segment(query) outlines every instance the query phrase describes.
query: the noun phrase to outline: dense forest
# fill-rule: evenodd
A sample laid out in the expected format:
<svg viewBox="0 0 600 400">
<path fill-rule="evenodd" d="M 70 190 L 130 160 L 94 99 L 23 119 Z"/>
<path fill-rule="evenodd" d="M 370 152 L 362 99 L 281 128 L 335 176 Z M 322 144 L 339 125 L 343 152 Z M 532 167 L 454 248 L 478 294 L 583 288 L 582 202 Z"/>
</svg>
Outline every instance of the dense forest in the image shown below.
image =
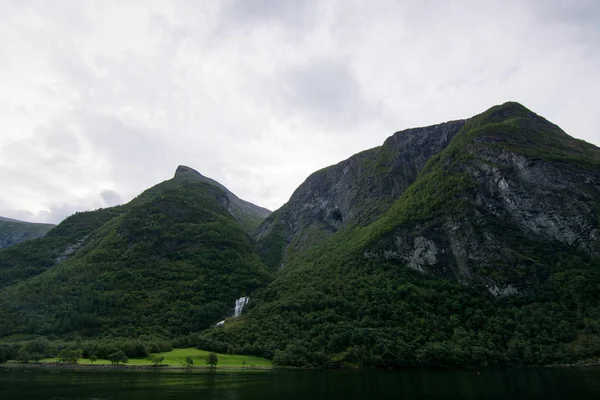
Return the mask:
<svg viewBox="0 0 600 400">
<path fill-rule="evenodd" d="M 224 193 L 217 187 L 203 182 L 177 177 L 147 191 L 125 206 L 76 214 L 65 221 L 43 238 L 23 243 L 0 252 L 0 266 L 3 288 L 0 292 L 0 336 L 16 339 L 24 337 L 49 336 L 95 338 L 138 338 L 150 335 L 164 340 L 202 330 L 227 316 L 236 298 L 251 292 L 269 281 L 270 276 L 253 250 L 252 240 L 223 206 Z"/>
<path fill-rule="evenodd" d="M 264 356 L 280 366 L 343 368 L 366 367 L 394 368 L 529 365 L 567 363 L 600 358 L 600 148 L 572 138 L 553 124 L 516 103 L 506 103 L 467 120 L 396 133 L 382 145 L 311 175 L 296 191 L 288 203 L 265 219 L 268 211 L 241 200 L 215 182 L 186 167 L 179 167 L 175 177 L 146 191 L 126 205 L 72 215 L 44 236 L 0 251 L 0 360 L 33 360 L 70 352 L 104 358 L 119 353 L 126 357 L 143 357 L 175 347 L 195 346 L 203 350 Z M 235 300 L 245 295 L 251 299 L 240 317 L 232 318 Z M 264 219 L 253 235 L 248 232 Z"/>
</svg>

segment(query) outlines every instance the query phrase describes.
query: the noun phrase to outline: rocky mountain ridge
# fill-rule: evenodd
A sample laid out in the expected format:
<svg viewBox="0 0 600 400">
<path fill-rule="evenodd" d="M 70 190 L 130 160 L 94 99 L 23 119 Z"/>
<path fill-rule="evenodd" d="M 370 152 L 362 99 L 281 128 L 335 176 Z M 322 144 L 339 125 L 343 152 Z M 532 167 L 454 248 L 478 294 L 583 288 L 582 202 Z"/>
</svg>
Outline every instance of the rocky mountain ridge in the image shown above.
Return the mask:
<svg viewBox="0 0 600 400">
<path fill-rule="evenodd" d="M 265 260 L 279 260 L 280 267 L 288 254 L 301 252 L 341 229 L 364 228 L 372 238 L 362 244 L 364 257 L 393 260 L 416 270 L 452 278 L 469 285 L 482 285 L 495 295 L 515 294 L 529 289 L 544 277 L 546 267 L 529 256 L 527 248 L 543 243 L 549 246 L 560 246 L 598 256 L 600 249 L 599 222 L 600 186 L 599 149 L 593 145 L 573 139 L 556 126 L 517 103 L 506 103 L 470 119 L 398 132 L 386 140 L 383 146 L 360 153 L 345 161 L 311 175 L 293 194 L 290 201 L 263 222 L 255 234 Z"/>
<path fill-rule="evenodd" d="M 458 120 L 427 127 L 409 129 L 396 133 L 387 139 L 382 146 L 359 153 L 342 162 L 314 173 L 295 191 L 287 203 L 264 221 L 254 235 L 263 254 L 270 253 L 267 258 L 271 260 L 271 267 L 285 263 L 286 255 L 290 252 L 305 249 L 345 227 L 357 225 L 367 225 L 377 219 L 414 181 L 429 159 L 447 146 L 464 124 L 465 120 Z"/>
</svg>

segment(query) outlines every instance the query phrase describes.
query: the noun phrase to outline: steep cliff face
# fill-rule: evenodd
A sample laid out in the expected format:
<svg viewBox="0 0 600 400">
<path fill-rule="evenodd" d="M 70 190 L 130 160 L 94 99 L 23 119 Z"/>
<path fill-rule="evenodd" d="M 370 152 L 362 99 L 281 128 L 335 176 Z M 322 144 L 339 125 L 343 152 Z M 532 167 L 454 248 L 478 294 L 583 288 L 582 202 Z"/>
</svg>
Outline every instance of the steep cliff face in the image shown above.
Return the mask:
<svg viewBox="0 0 600 400">
<path fill-rule="evenodd" d="M 362 152 L 346 160 L 312 174 L 292 195 L 289 202 L 263 222 L 254 235 L 266 262 L 272 267 L 285 263 L 286 254 L 308 248 L 344 227 L 358 225 L 367 225 L 379 217 L 415 180 L 429 159 L 446 147 L 463 125 L 465 121 L 454 121 L 428 127 L 411 129 L 399 132 L 388 138 L 382 146 Z"/>
<path fill-rule="evenodd" d="M 364 257 L 394 260 L 418 271 L 450 277 L 468 285 L 482 285 L 496 295 L 514 294 L 532 288 L 549 273 L 545 262 L 532 249 L 555 246 L 594 255 L 600 251 L 600 150 L 595 146 L 572 138 L 555 125 L 516 103 L 506 103 L 470 119 L 399 132 L 387 139 L 383 146 L 360 153 L 340 163 L 311 175 L 295 192 L 288 203 L 274 213 L 260 226 L 255 235 L 264 261 L 272 267 L 285 265 L 286 259 L 313 247 L 340 230 L 356 229 L 360 233 L 351 234 L 353 246 L 362 248 Z"/>
<path fill-rule="evenodd" d="M 2 249 L 17 244 L 27 240 L 38 238 L 43 236 L 56 225 L 46 224 L 32 223 L 1 217 L 0 218 L 0 249 Z"/>
<path fill-rule="evenodd" d="M 600 149 L 569 137 L 558 127 L 517 104 L 511 103 L 495 108 L 470 120 L 451 144 L 427 165 L 412 189 L 422 198 L 430 197 L 430 204 L 421 203 L 427 208 L 437 201 L 437 209 L 422 216 L 405 217 L 413 205 L 409 198 L 402 198 L 384 218 L 386 225 L 395 227 L 371 241 L 365 252 L 365 257 L 379 257 L 396 260 L 416 270 L 452 277 L 464 283 L 486 286 L 494 295 L 508 295 L 530 290 L 549 274 L 546 260 L 534 250 L 559 248 L 600 256 Z M 449 180 L 455 180 L 454 187 L 446 185 Z"/>
</svg>

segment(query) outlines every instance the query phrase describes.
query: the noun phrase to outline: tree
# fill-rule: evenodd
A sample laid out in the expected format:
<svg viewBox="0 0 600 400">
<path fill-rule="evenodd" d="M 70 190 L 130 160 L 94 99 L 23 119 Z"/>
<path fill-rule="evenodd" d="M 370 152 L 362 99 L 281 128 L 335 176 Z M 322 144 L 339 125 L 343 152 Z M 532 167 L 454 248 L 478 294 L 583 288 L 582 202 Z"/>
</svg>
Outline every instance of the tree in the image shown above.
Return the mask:
<svg viewBox="0 0 600 400">
<path fill-rule="evenodd" d="M 164 356 L 152 355 L 150 359 L 152 363 L 155 367 L 159 366 L 161 364 L 165 357 Z"/>
<path fill-rule="evenodd" d="M 58 361 L 61 363 L 68 363 L 73 364 L 77 363 L 82 356 L 82 350 L 80 349 L 71 350 L 63 349 L 58 354 Z"/>
<path fill-rule="evenodd" d="M 90 363 L 93 363 L 97 361 L 98 360 L 98 356 L 95 354 L 91 354 L 89 357 Z"/>
<path fill-rule="evenodd" d="M 118 350 L 118 351 L 112 353 L 107 356 L 108 360 L 112 362 L 110 363 L 114 365 L 119 365 L 119 363 L 128 363 L 128 359 L 125 354 L 122 350 Z"/>
<path fill-rule="evenodd" d="M 31 355 L 26 351 L 22 349 L 18 352 L 16 359 L 18 362 L 23 363 L 28 363 L 31 359 Z"/>
<path fill-rule="evenodd" d="M 206 360 L 206 364 L 209 365 L 210 368 L 214 368 L 217 366 L 218 362 L 218 357 L 216 353 L 210 352 L 212 353 L 209 353 Z"/>
<path fill-rule="evenodd" d="M 188 367 L 192 367 L 190 366 L 194 365 L 194 362 L 191 356 L 187 356 L 185 362 L 187 366 Z"/>
</svg>

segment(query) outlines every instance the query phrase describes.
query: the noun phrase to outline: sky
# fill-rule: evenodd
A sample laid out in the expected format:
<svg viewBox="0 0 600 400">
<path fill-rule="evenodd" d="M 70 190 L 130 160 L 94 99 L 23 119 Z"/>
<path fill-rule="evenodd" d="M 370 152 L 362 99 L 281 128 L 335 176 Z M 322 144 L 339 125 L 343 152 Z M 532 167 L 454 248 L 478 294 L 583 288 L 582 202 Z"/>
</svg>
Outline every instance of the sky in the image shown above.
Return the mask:
<svg viewBox="0 0 600 400">
<path fill-rule="evenodd" d="M 178 164 L 187 165 L 222 183 L 241 198 L 273 210 L 279 208 L 312 172 L 340 161 L 360 151 L 380 145 L 389 136 L 399 130 L 473 116 L 505 101 L 517 101 L 562 127 L 569 134 L 600 146 L 600 131 L 597 120 L 600 97 L 600 0 L 441 0 L 437 1 L 345 0 L 186 0 L 182 1 L 0 0 L 0 216 L 55 224 L 74 212 L 125 203 L 147 188 L 172 177 Z"/>
</svg>

